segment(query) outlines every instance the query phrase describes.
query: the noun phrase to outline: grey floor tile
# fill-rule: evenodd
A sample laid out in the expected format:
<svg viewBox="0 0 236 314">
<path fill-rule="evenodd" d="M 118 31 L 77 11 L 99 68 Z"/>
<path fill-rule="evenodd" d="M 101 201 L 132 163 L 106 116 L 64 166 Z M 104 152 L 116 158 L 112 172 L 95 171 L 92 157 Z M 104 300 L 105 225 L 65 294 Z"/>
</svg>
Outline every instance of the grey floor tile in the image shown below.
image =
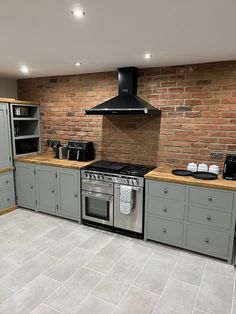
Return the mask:
<svg viewBox="0 0 236 314">
<path fill-rule="evenodd" d="M 162 293 L 165 286 L 170 276 L 170 272 L 163 271 L 159 268 L 154 268 L 149 266 L 152 264 L 147 264 L 137 278 L 134 283 L 134 285 L 143 289 L 150 291 L 159 295 Z"/>
<path fill-rule="evenodd" d="M 21 265 L 22 265 L 33 258 L 34 257 L 38 254 L 38 251 L 32 248 L 28 247 L 22 247 L 12 253 L 6 258 L 11 262 Z"/>
<path fill-rule="evenodd" d="M 209 314 L 211 313 L 204 312 L 197 309 L 196 308 L 193 312 L 193 314 Z"/>
<path fill-rule="evenodd" d="M 0 287 L 0 304 L 2 303 L 15 294 L 16 293 L 11 290 L 5 287 Z"/>
<path fill-rule="evenodd" d="M 187 253 L 183 253 L 178 261 L 173 273 L 172 276 L 174 278 L 185 281 L 191 284 L 197 285 L 199 286 L 200 285 L 207 259 L 206 257 L 201 257 L 195 254 Z"/>
<path fill-rule="evenodd" d="M 115 242 L 111 242 L 108 244 L 103 248 L 91 259 L 85 264 L 85 267 L 105 274 L 108 273 L 113 266 L 119 259 L 127 249 L 127 248 L 120 244 Z"/>
<path fill-rule="evenodd" d="M 3 258 L 7 256 L 15 251 L 21 247 L 22 246 L 11 241 L 6 240 L 8 239 L 7 237 L 3 237 L 3 238 L 0 242 L 0 258 Z"/>
<path fill-rule="evenodd" d="M 93 291 L 92 294 L 106 301 L 116 305 L 119 303 L 121 299 L 127 291 L 133 281 L 139 272 L 139 268 L 136 266 L 128 264 L 122 262 L 118 262 L 113 268 L 99 283 Z"/>
<path fill-rule="evenodd" d="M 61 224 L 45 234 L 44 235 L 44 236 L 54 240 L 58 241 L 64 237 L 68 236 L 69 234 L 76 230 L 76 227 L 73 223 L 72 225 L 63 223 L 64 224 Z"/>
<path fill-rule="evenodd" d="M 56 262 L 56 259 L 52 257 L 42 254 L 40 254 L 28 262 L 18 268 L 14 271 L 9 274 L 2 279 L 1 278 L 0 285 L 1 285 L 5 286 L 15 291 L 19 291 L 27 285 L 38 276 Z"/>
<path fill-rule="evenodd" d="M 132 264 L 141 268 L 147 261 L 148 259 L 155 250 L 157 248 L 153 247 L 146 246 L 144 245 L 139 243 L 135 243 L 134 247 L 133 245 L 129 250 L 128 249 L 125 253 L 121 258 L 120 261 Z"/>
<path fill-rule="evenodd" d="M 63 258 L 61 259 L 50 268 L 45 274 L 46 275 L 52 278 L 61 282 L 65 281 L 77 271 L 78 271 L 81 266 L 92 256 L 92 253 L 88 251 L 84 250 L 80 248 L 76 248 Z"/>
<path fill-rule="evenodd" d="M 197 301 L 196 306 L 199 310 L 216 314 L 220 314 L 224 313 L 225 314 L 230 313 L 233 293 L 234 277 L 229 275 L 231 272 L 227 266 L 234 267 L 226 264 L 218 264 L 224 267 L 218 267 L 216 272 L 215 264 L 211 269 L 212 263 L 211 265 L 207 265 L 207 269 L 204 273 L 203 279 Z"/>
<path fill-rule="evenodd" d="M 80 303 L 88 294 L 95 286 L 102 277 L 102 275 L 86 269 L 81 268 L 76 274 L 72 277 L 60 288 L 56 291 L 44 301 L 44 303 L 62 312 L 67 314 L 71 313 L 76 310 L 76 309 Z"/>
<path fill-rule="evenodd" d="M 50 307 L 45 304 L 42 303 L 34 309 L 30 314 L 61 314 L 61 312 L 59 312 L 54 309 Z"/>
<path fill-rule="evenodd" d="M 6 259 L 0 259 L 0 279 L 3 278 L 3 277 L 17 269 L 19 266 L 14 263 L 9 261 Z"/>
<path fill-rule="evenodd" d="M 115 313 L 124 314 L 147 314 L 152 313 L 159 298 L 160 297 L 154 294 L 143 290 L 136 287 L 131 287 L 131 288 L 127 294 L 116 309 Z"/>
<path fill-rule="evenodd" d="M 49 278 L 43 277 L 45 276 L 41 276 L 36 279 L 28 286 L 7 300 L 7 301 L 0 305 L 0 314 L 7 314 L 11 313 L 18 314 L 28 314 L 56 289 L 61 285 L 59 283 Z"/>
<path fill-rule="evenodd" d="M 193 309 L 195 301 L 198 291 L 198 287 L 175 279 L 171 278 L 168 282 L 162 295 L 153 313 L 156 314 L 192 314 Z"/>
<path fill-rule="evenodd" d="M 33 249 L 39 252 L 43 252 L 49 248 L 53 246 L 58 242 L 54 240 L 49 238 L 44 237 L 40 237 L 28 244 L 26 247 L 29 248 Z"/>
<path fill-rule="evenodd" d="M 106 234 L 101 232 L 97 232 L 79 247 L 91 251 L 95 253 L 97 252 L 107 245 L 113 238 L 113 236 L 109 234 Z"/>
<path fill-rule="evenodd" d="M 115 307 L 115 306 L 110 303 L 104 301 L 91 295 L 88 295 L 80 304 L 73 313 L 74 314 L 95 314 L 93 313 L 100 314 L 111 314 L 113 311 Z"/>
</svg>

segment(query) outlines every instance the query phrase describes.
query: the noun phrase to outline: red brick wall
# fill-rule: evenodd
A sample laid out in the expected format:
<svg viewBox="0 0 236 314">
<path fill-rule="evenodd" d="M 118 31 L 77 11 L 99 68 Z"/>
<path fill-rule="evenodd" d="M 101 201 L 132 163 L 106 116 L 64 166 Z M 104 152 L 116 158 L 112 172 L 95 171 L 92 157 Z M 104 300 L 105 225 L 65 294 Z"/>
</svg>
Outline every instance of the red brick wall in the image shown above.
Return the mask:
<svg viewBox="0 0 236 314">
<path fill-rule="evenodd" d="M 139 96 L 162 110 L 161 119 L 153 117 L 137 117 L 133 116 L 117 117 L 84 116 L 84 110 L 110 98 L 117 94 L 117 74 L 114 72 L 32 79 L 18 80 L 18 95 L 21 100 L 34 100 L 41 103 L 41 127 L 43 146 L 44 148 L 47 139 L 59 139 L 65 142 L 71 139 L 86 139 L 95 141 L 97 157 L 121 161 L 152 164 L 168 163 L 177 166 L 182 166 L 191 161 L 212 163 L 209 154 L 213 151 L 220 151 L 224 153 L 236 152 L 236 61 L 196 65 L 145 69 L 139 70 L 138 91 Z M 222 166 L 222 160 L 218 164 Z"/>
</svg>

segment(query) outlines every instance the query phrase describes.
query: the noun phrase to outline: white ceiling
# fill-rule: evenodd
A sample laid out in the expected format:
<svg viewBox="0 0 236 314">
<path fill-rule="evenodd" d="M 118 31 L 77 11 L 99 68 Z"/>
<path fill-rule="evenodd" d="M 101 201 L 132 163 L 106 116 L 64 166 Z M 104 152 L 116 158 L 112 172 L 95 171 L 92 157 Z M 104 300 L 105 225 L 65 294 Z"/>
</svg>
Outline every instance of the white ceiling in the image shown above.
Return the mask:
<svg viewBox="0 0 236 314">
<path fill-rule="evenodd" d="M 118 67 L 129 66 L 136 66 L 140 68 L 156 66 L 176 65 L 236 59 L 236 0 L 94 0 L 82 0 L 78 2 L 70 0 L 0 0 L 0 76 L 17 78 L 28 77 L 36 77 L 106 71 L 114 70 Z M 70 12 L 79 7 L 87 13 L 82 19 L 75 18 Z M 28 66 L 31 72 L 27 75 L 22 74 L 19 69 L 22 64 Z M 144 60 L 143 55 L 148 51 L 152 53 L 153 57 L 150 61 Z M 73 66 L 76 61 L 81 61 L 82 67 Z"/>
</svg>

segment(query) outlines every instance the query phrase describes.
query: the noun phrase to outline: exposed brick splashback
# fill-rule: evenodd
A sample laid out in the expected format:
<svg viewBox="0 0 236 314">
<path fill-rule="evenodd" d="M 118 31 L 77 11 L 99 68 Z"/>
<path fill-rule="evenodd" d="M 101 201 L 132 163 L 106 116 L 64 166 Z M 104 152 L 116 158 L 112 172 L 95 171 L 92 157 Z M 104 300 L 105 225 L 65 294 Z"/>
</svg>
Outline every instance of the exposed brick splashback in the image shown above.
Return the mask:
<svg viewBox="0 0 236 314">
<path fill-rule="evenodd" d="M 109 117 L 91 116 L 84 116 L 84 110 L 110 98 L 117 94 L 117 76 L 116 72 L 90 74 L 18 80 L 18 98 L 25 100 L 34 100 L 41 103 L 41 127 L 43 146 L 44 148 L 47 139 L 59 139 L 65 142 L 71 139 L 86 139 L 95 141 L 97 157 L 107 159 L 139 163 L 152 164 L 168 163 L 177 166 L 182 166 L 191 161 L 212 163 L 209 154 L 213 151 L 221 151 L 225 153 L 236 152 L 236 61 L 195 65 L 146 69 L 139 70 L 138 89 L 139 96 L 162 110 L 161 119 L 155 117 L 113 116 Z M 222 161 L 217 163 L 222 167 Z"/>
</svg>

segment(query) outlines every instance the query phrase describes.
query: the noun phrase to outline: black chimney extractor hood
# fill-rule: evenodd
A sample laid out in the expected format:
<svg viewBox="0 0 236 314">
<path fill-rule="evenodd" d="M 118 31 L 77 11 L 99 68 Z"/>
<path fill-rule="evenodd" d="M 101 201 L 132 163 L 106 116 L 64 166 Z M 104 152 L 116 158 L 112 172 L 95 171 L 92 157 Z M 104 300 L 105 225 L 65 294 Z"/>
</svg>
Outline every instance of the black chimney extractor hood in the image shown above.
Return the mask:
<svg viewBox="0 0 236 314">
<path fill-rule="evenodd" d="M 137 96 L 137 68 L 133 67 L 128 67 L 124 68 L 118 68 L 119 95 L 94 107 L 90 109 L 85 109 L 85 114 L 96 115 L 147 115 L 160 115 L 162 112 Z"/>
</svg>

